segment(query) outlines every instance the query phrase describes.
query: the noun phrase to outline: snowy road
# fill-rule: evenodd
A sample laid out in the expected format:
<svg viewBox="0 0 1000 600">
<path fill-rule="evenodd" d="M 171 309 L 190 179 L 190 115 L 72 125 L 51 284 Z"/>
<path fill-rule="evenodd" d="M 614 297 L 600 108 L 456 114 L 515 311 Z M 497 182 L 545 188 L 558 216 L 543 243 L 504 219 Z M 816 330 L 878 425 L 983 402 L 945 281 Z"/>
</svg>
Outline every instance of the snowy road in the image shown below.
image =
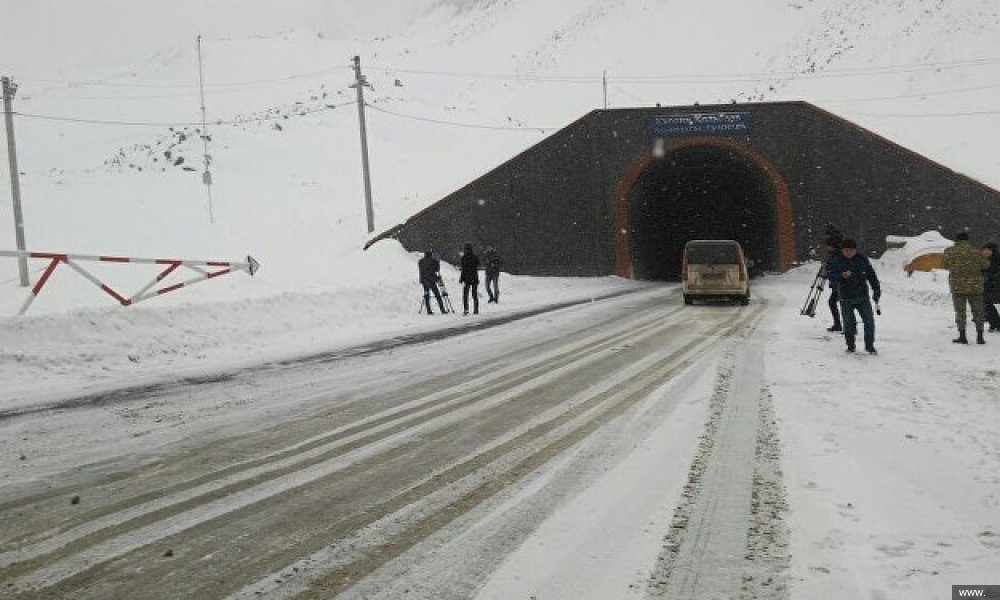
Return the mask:
<svg viewBox="0 0 1000 600">
<path fill-rule="evenodd" d="M 29 441 L 58 430 L 62 445 L 36 450 L 31 469 L 5 467 L 0 497 L 0 566 L 4 596 L 96 598 L 503 598 L 519 588 L 548 591 L 543 597 L 783 597 L 783 587 L 767 575 L 787 568 L 786 537 L 780 526 L 781 497 L 770 398 L 763 381 L 763 340 L 757 326 L 768 314 L 766 299 L 747 307 L 683 306 L 676 287 L 665 286 L 476 330 L 457 336 L 354 357 L 300 362 L 67 410 L 12 416 L 0 421 L 4 435 Z M 539 540 L 561 540 L 557 547 L 539 547 Z"/>
</svg>

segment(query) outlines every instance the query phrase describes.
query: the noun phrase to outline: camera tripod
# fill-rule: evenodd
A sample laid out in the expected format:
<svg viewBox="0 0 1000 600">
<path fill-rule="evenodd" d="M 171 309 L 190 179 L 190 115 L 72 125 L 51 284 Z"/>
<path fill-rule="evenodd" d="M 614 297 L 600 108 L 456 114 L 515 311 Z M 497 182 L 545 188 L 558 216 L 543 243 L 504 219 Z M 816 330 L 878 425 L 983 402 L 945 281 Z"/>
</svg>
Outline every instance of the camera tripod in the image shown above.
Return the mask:
<svg viewBox="0 0 1000 600">
<path fill-rule="evenodd" d="M 447 312 L 454 314 L 454 309 L 444 282 L 442 278 L 438 275 L 436 282 L 440 295 L 441 304 Z M 422 313 L 429 303 L 430 295 L 430 291 L 425 291 L 425 296 L 421 297 L 418 314 Z"/>
<path fill-rule="evenodd" d="M 819 299 L 822 295 L 826 281 L 826 266 L 823 264 L 816 275 L 808 293 L 806 300 L 799 314 L 806 316 L 814 317 Z"/>
</svg>

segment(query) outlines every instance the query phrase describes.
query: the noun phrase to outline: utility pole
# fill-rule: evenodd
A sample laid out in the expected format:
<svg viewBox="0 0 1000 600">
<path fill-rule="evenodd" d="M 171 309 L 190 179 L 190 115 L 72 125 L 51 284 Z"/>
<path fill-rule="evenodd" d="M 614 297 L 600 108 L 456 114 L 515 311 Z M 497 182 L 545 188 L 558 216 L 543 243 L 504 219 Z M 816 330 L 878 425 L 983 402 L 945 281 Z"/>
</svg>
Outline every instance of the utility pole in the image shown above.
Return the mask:
<svg viewBox="0 0 1000 600">
<path fill-rule="evenodd" d="M 17 248 L 21 253 L 26 251 L 23 216 L 21 205 L 19 181 L 19 173 L 16 155 L 16 148 L 14 132 L 12 103 L 17 87 L 9 77 L 2 77 L 2 86 L 10 175 L 12 192 Z M 21 287 L 28 287 L 29 283 L 27 263 L 27 257 L 23 255 L 18 257 L 18 264 Z"/>
<path fill-rule="evenodd" d="M 354 55 L 353 62 L 356 79 L 355 84 L 351 86 L 357 88 L 357 98 L 360 128 L 363 175 L 365 194 L 365 201 L 368 233 L 374 233 L 374 220 L 369 165 L 363 88 L 369 85 L 361 70 L 360 57 Z"/>
<path fill-rule="evenodd" d="M 603 91 L 604 109 L 608 109 L 608 92 L 607 73 L 604 69 L 602 78 L 603 84 Z"/>
<path fill-rule="evenodd" d="M 202 60 L 201 43 L 202 38 L 200 34 L 197 37 L 197 50 L 199 70 L 199 83 L 202 119 L 202 126 L 201 135 L 203 142 L 203 155 L 204 163 L 203 182 L 206 186 L 208 201 L 208 208 L 210 219 L 210 223 L 214 223 L 214 215 L 212 203 L 212 193 L 211 191 L 212 179 L 211 173 L 209 168 L 211 159 L 208 150 L 208 144 L 209 136 L 207 127 Z"/>
</svg>

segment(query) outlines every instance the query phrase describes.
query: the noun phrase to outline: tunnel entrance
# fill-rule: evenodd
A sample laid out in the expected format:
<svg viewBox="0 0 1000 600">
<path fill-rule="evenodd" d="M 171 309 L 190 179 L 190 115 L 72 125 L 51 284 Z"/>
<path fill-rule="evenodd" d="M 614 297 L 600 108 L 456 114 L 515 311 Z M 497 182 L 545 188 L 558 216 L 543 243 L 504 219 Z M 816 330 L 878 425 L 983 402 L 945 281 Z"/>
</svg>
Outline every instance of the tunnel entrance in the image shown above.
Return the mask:
<svg viewBox="0 0 1000 600">
<path fill-rule="evenodd" d="M 645 280 L 680 280 L 683 247 L 689 239 L 731 239 L 740 242 L 745 251 L 752 275 L 768 270 L 780 270 L 782 266 L 777 241 L 777 184 L 765 170 L 750 157 L 731 147 L 712 145 L 691 145 L 667 152 L 662 158 L 652 159 L 645 166 L 627 193 L 628 248 L 631 277 Z"/>
</svg>

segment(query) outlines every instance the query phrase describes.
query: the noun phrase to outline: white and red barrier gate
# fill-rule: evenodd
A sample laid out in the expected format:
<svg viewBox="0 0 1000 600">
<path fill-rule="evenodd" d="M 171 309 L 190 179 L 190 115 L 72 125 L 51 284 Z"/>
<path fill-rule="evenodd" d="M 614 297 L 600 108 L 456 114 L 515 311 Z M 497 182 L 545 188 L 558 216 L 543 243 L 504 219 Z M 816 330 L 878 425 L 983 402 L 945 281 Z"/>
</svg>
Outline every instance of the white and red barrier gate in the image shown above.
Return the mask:
<svg viewBox="0 0 1000 600">
<path fill-rule="evenodd" d="M 31 289 L 29 296 L 18 314 L 24 314 L 41 291 L 59 264 L 65 264 L 93 283 L 123 306 L 127 306 L 201 282 L 236 271 L 243 271 L 252 276 L 259 270 L 259 263 L 249 255 L 245 262 L 223 261 L 202 261 L 167 258 L 144 258 L 21 251 L 0 251 L 0 257 L 46 259 L 50 261 L 40 278 Z M 103 282 L 78 263 L 89 262 L 144 264 L 164 265 L 163 270 L 151 281 L 128 298 Z M 157 289 L 153 288 L 181 267 L 185 267 L 199 273 L 196 277 Z"/>
</svg>

